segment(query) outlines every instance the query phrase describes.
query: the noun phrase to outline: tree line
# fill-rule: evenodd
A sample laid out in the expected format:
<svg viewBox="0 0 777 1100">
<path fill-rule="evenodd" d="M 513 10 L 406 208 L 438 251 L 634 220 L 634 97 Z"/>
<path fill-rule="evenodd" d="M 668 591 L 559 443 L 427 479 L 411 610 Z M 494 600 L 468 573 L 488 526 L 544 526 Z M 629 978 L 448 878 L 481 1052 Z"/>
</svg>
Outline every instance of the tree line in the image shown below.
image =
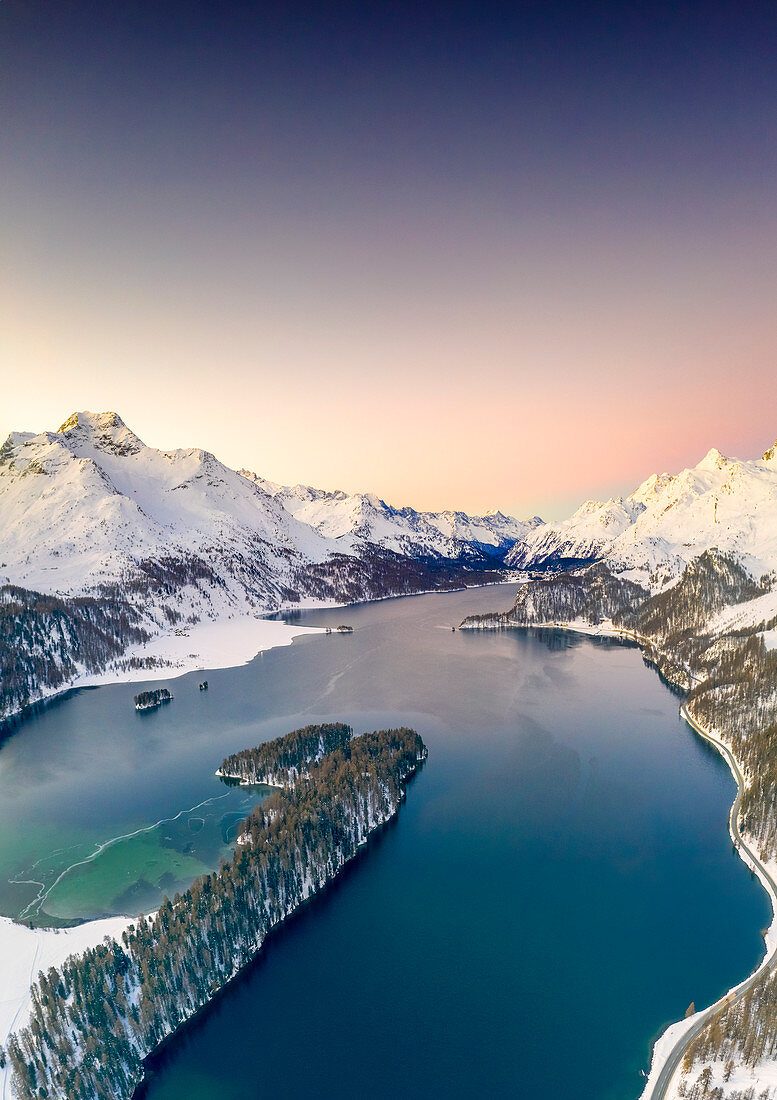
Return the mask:
<svg viewBox="0 0 777 1100">
<path fill-rule="evenodd" d="M 301 771 L 307 771 L 310 764 L 339 748 L 345 747 L 351 740 L 354 730 L 348 725 L 341 722 L 307 726 L 253 748 L 243 750 L 225 757 L 217 773 L 226 778 L 238 779 L 247 785 L 266 784 L 282 786 L 295 782 Z"/>
<path fill-rule="evenodd" d="M 258 952 L 268 932 L 329 881 L 357 852 L 370 834 L 397 813 L 408 780 L 426 758 L 427 750 L 417 732 L 406 728 L 374 732 L 343 743 L 304 769 L 302 755 L 296 757 L 296 780 L 258 805 L 240 829 L 233 858 L 217 872 L 198 878 L 186 892 L 165 899 L 154 917 L 141 917 L 116 940 L 109 939 L 39 976 L 32 988 L 30 1023 L 8 1041 L 16 1091 L 23 1100 L 62 1098 L 69 1100 L 129 1100 L 142 1077 L 144 1056 L 202 1006 Z M 304 745 L 295 730 L 289 745 Z"/>
<path fill-rule="evenodd" d="M 0 650 L 4 655 L 0 672 L 0 720 L 40 699 L 41 688 L 58 689 L 70 683 L 81 668 L 95 673 L 102 671 L 131 645 L 149 640 L 150 635 L 144 627 L 140 610 L 115 594 L 101 598 L 75 597 L 67 600 L 14 586 L 2 586 L 0 590 Z"/>
</svg>

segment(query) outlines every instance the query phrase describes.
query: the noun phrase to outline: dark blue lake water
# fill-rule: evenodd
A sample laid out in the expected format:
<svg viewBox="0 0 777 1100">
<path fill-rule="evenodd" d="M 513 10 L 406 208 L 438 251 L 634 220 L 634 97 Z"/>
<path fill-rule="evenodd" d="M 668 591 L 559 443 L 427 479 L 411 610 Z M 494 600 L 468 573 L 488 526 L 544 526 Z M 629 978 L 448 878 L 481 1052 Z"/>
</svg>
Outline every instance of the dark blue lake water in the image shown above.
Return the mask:
<svg viewBox="0 0 777 1100">
<path fill-rule="evenodd" d="M 171 682 L 176 701 L 140 725 L 127 705 L 137 684 L 82 692 L 32 720 L 0 751 L 0 854 L 5 912 L 26 904 L 40 887 L 5 884 L 36 858 L 55 862 L 53 836 L 89 845 L 188 810 L 192 837 L 211 836 L 199 849 L 173 830 L 163 831 L 158 847 L 176 853 L 166 874 L 186 874 L 186 858 L 211 862 L 237 810 L 227 801 L 200 827 L 191 806 L 225 792 L 211 774 L 224 754 L 313 721 L 343 718 L 359 731 L 399 724 L 415 725 L 429 746 L 429 762 L 411 784 L 398 820 L 373 841 L 345 875 L 272 938 L 258 960 L 153 1061 L 147 1100 L 246 1100 L 261 1097 L 515 1096 L 548 1100 L 624 1100 L 639 1094 L 653 1036 L 668 1021 L 713 999 L 751 970 L 763 953 L 759 931 L 770 919 L 767 897 L 732 851 L 726 821 L 735 786 L 726 766 L 678 717 L 678 701 L 644 665 L 638 649 L 561 634 L 451 632 L 466 613 L 509 605 L 513 588 L 500 587 L 303 614 L 304 625 L 352 624 L 351 636 L 308 637 L 237 669 L 209 672 L 210 692 L 201 695 L 194 675 Z M 57 897 L 63 913 L 115 888 L 123 867 L 116 852 L 96 880 L 81 881 Z M 153 874 L 132 881 L 147 853 L 147 840 L 127 857 L 127 890 L 154 896 Z"/>
</svg>

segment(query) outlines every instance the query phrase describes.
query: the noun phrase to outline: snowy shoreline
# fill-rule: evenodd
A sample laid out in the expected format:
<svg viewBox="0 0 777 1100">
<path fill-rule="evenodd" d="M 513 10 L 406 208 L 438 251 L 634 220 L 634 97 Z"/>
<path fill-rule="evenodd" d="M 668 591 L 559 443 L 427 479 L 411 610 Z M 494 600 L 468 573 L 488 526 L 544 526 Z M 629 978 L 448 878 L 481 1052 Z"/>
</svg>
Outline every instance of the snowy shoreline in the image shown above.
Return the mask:
<svg viewBox="0 0 777 1100">
<path fill-rule="evenodd" d="M 223 772 L 220 768 L 215 771 L 214 775 L 219 778 L 236 781 L 239 786 L 248 787 L 262 786 L 269 787 L 279 790 L 283 790 L 282 784 L 271 783 L 266 780 L 258 780 L 254 782 L 246 779 L 238 774 Z"/>
<path fill-rule="evenodd" d="M 755 840 L 744 833 L 739 844 L 734 833 L 735 817 L 746 782 L 741 765 L 728 744 L 714 736 L 694 719 L 682 704 L 679 713 L 691 729 L 714 747 L 727 764 L 737 785 L 737 792 L 728 817 L 729 832 L 739 856 L 748 868 L 757 875 L 771 902 L 772 919 L 764 934 L 765 956 L 754 971 L 728 990 L 712 1005 L 668 1026 L 654 1043 L 649 1074 L 639 1100 L 652 1100 L 662 1070 L 680 1042 L 699 1024 L 724 1005 L 768 967 L 774 964 L 777 952 L 777 860 L 763 865 L 746 845 L 755 845 Z M 649 639 L 632 631 L 616 627 L 609 621 L 596 625 L 574 620 L 567 622 L 551 622 L 539 624 L 528 624 L 529 628 L 553 628 L 586 635 L 619 638 L 633 641 L 640 645 L 649 644 Z M 771 1063 L 763 1067 L 764 1071 L 759 1078 L 754 1072 L 738 1065 L 729 1082 L 732 1087 L 756 1084 L 772 1085 L 777 1083 L 777 1064 Z M 669 1100 L 675 1100 L 682 1066 L 681 1060 L 662 1095 Z M 508 618 L 504 624 L 507 628 L 528 626 Z M 472 625 L 466 629 L 487 629 L 495 627 Z"/>
<path fill-rule="evenodd" d="M 114 670 L 82 676 L 67 686 L 44 696 L 33 705 L 48 703 L 78 689 L 112 684 L 172 679 L 194 672 L 236 667 L 248 663 L 261 653 L 276 647 L 288 646 L 298 637 L 306 635 L 326 635 L 325 627 L 307 627 L 250 615 L 195 624 L 184 634 L 165 633 L 142 645 L 132 647 L 122 657 L 151 656 L 171 662 L 164 667 Z M 60 965 L 68 956 L 99 944 L 106 935 L 119 937 L 127 926 L 138 919 L 136 915 L 87 921 L 69 929 L 30 928 L 0 915 L 0 1043 L 5 1049 L 10 1033 L 25 1024 L 29 1012 L 31 987 L 40 969 Z M 10 1064 L 0 1070 L 0 1100 L 13 1100 Z M 350 606 L 328 601 L 318 601 L 285 611 L 327 609 Z M 10 724 L 17 720 L 23 723 L 25 715 L 17 713 L 2 720 Z M 433 589 L 407 595 L 421 595 L 455 591 Z M 489 587 L 493 584 L 513 584 L 515 579 L 505 581 L 471 587 Z M 378 599 L 404 598 L 398 595 Z"/>
<path fill-rule="evenodd" d="M 777 957 L 777 860 L 763 864 L 746 845 L 755 845 L 755 840 L 742 832 L 742 843 L 738 843 L 735 827 L 740 799 L 747 785 L 741 765 L 728 744 L 713 735 L 693 718 L 683 703 L 679 713 L 691 729 L 716 749 L 728 766 L 737 786 L 737 793 L 728 818 L 729 832 L 738 854 L 745 864 L 758 878 L 769 897 L 772 909 L 772 919 L 764 934 L 766 954 L 754 971 L 728 990 L 712 1005 L 683 1020 L 670 1025 L 655 1043 L 649 1076 L 639 1100 L 652 1100 L 661 1072 L 678 1044 L 687 1036 L 689 1040 L 694 1037 L 689 1034 L 698 1024 L 735 999 L 737 994 L 752 983 L 763 971 L 773 966 Z M 777 1066 L 768 1063 L 764 1066 L 746 1070 L 742 1066 L 737 1067 L 729 1082 L 731 1086 L 760 1084 L 773 1085 L 777 1079 Z M 662 1094 L 672 1100 L 677 1096 L 677 1085 L 682 1072 L 681 1060 Z M 762 1068 L 765 1072 L 756 1077 L 756 1071 Z M 737 1079 L 742 1072 L 742 1081 Z"/>
<path fill-rule="evenodd" d="M 458 629 L 465 630 L 495 630 L 515 628 L 531 630 L 538 629 L 553 629 L 593 636 L 609 637 L 630 640 L 640 645 L 649 643 L 649 639 L 632 631 L 613 626 L 611 619 L 594 626 L 582 620 L 562 621 L 550 621 L 539 623 L 524 623 L 517 620 L 495 616 L 491 617 L 485 616 L 477 620 L 464 620 Z"/>
<path fill-rule="evenodd" d="M 26 1024 L 30 1008 L 32 986 L 39 972 L 53 966 L 58 967 L 72 954 L 81 952 L 102 942 L 105 936 L 119 938 L 127 926 L 138 918 L 116 917 L 90 921 L 72 928 L 62 929 L 32 929 L 0 916 L 0 973 L 2 977 L 2 988 L 0 992 L 0 1043 L 5 1049 L 11 1032 Z M 0 1070 L 0 1099 L 11 1100 L 16 1095 L 12 1089 L 10 1063 L 6 1059 L 6 1066 Z"/>
<path fill-rule="evenodd" d="M 77 689 L 111 684 L 176 678 L 193 671 L 234 667 L 248 663 L 260 653 L 276 647 L 290 645 L 297 637 L 308 634 L 325 635 L 324 628 L 304 627 L 246 615 L 231 619 L 197 624 L 184 635 L 167 634 L 158 636 L 144 646 L 134 646 L 124 656 L 149 655 L 171 662 L 165 667 L 146 669 L 108 670 L 101 674 L 85 676 L 39 700 L 44 704 Z M 0 917 L 0 1043 L 5 1049 L 11 1032 L 24 1025 L 29 1014 L 31 989 L 39 970 L 61 965 L 68 956 L 99 944 L 107 936 L 118 938 L 127 926 L 138 919 L 135 915 L 92 920 L 68 929 L 30 928 L 7 917 Z M 0 1100 L 12 1100 L 11 1069 L 8 1062 L 0 1071 Z"/>
<path fill-rule="evenodd" d="M 261 653 L 277 647 L 288 646 L 298 637 L 310 634 L 325 634 L 325 628 L 300 626 L 246 614 L 227 619 L 205 621 L 192 625 L 184 634 L 166 633 L 157 635 L 148 642 L 129 646 L 120 659 L 122 663 L 133 658 L 158 661 L 153 667 L 109 668 L 100 673 L 85 673 L 56 689 L 42 689 L 40 696 L 25 707 L 3 716 L 0 720 L 0 734 L 21 724 L 39 708 L 80 689 L 123 683 L 152 682 L 175 679 L 195 671 L 210 671 L 241 666 L 248 663 Z M 336 604 L 322 604 L 315 607 L 336 607 Z"/>
</svg>

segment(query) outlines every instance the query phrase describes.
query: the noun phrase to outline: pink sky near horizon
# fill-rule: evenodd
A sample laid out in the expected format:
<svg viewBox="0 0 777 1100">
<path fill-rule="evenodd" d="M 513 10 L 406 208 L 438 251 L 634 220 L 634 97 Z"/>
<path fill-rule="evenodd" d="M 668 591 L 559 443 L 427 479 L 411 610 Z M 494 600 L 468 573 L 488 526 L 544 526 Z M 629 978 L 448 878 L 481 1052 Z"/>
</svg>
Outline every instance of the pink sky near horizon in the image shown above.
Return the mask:
<svg viewBox="0 0 777 1100">
<path fill-rule="evenodd" d="M 399 39 L 353 25 L 353 50 L 339 27 L 264 26 L 273 6 L 257 6 L 252 34 L 227 11 L 221 40 L 209 23 L 179 23 L 163 5 L 142 5 L 142 21 L 77 2 L 53 11 L 37 5 L 0 5 L 10 44 L 3 90 L 4 227 L 0 271 L 0 431 L 56 429 L 75 409 L 114 410 L 151 446 L 207 448 L 232 467 L 245 466 L 272 480 L 375 493 L 395 505 L 563 518 L 584 499 L 628 493 L 650 474 L 696 464 L 711 447 L 744 458 L 758 457 L 777 438 L 777 211 L 774 205 L 774 67 L 761 24 L 741 23 L 630 21 L 628 6 L 616 5 L 601 25 L 570 8 L 566 20 L 515 5 L 511 37 L 502 16 L 448 25 L 448 6 L 419 40 L 409 26 L 391 24 Z"/>
<path fill-rule="evenodd" d="M 43 386 L 32 401 L 27 391 L 5 399 L 0 429 L 53 430 L 76 408 L 114 408 L 147 444 L 164 449 L 201 445 L 235 468 L 245 466 L 275 481 L 374 492 L 391 503 L 433 510 L 452 508 L 478 513 L 496 507 L 511 514 L 563 518 L 584 499 L 626 494 L 653 472 L 675 472 L 700 460 L 711 446 L 741 458 L 757 458 L 777 437 L 773 398 L 754 417 L 747 388 L 732 368 L 732 391 L 723 403 L 716 385 L 699 394 L 697 381 L 674 389 L 668 406 L 653 393 L 583 394 L 578 386 L 554 393 L 550 407 L 542 393 L 492 392 L 468 395 L 460 390 L 425 394 L 409 412 L 403 399 L 341 400 L 321 391 L 300 407 L 282 391 L 263 396 L 239 387 L 233 405 L 221 392 L 178 395 L 175 386 L 149 384 L 157 399 L 150 404 L 133 386 L 94 378 Z M 209 386 L 222 391 L 216 377 Z"/>
<path fill-rule="evenodd" d="M 393 504 L 562 517 L 583 500 L 628 492 L 649 474 L 696 463 L 712 445 L 741 457 L 757 457 L 777 437 L 777 346 L 772 279 L 777 231 L 767 217 L 711 235 L 715 213 L 675 234 L 662 236 L 649 218 L 635 226 L 560 219 L 554 228 L 457 209 L 455 230 L 438 236 L 414 223 L 403 238 L 397 210 L 382 223 L 353 217 L 335 226 L 249 222 L 195 228 L 192 214 L 157 211 L 158 223 L 133 237 L 130 224 L 93 208 L 87 222 L 27 191 L 25 210 L 8 239 L 13 260 L 0 273 L 3 401 L 0 405 L 0 431 L 55 429 L 76 408 L 115 409 L 146 442 L 164 449 L 201 445 L 232 466 L 246 466 L 275 481 L 375 492 Z"/>
</svg>

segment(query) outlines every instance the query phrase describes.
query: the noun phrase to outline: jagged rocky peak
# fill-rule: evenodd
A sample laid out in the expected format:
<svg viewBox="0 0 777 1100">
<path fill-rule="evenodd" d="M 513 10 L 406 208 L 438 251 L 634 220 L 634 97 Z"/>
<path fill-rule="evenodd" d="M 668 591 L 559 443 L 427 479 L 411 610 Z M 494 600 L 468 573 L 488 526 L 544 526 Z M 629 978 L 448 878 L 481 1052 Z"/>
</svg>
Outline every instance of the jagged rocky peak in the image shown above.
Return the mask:
<svg viewBox="0 0 777 1100">
<path fill-rule="evenodd" d="M 86 443 L 100 450 L 122 455 L 136 454 L 143 450 L 145 445 L 126 425 L 116 412 L 108 411 L 97 413 L 82 411 L 72 414 L 60 427 L 57 434 L 65 436 L 69 441 Z"/>
<path fill-rule="evenodd" d="M 15 445 L 14 433 L 10 433 L 0 448 L 0 466 L 11 462 L 13 457 Z"/>
<path fill-rule="evenodd" d="M 630 496 L 628 500 L 646 505 L 653 502 L 674 480 L 672 476 L 666 472 L 659 474 L 654 474 L 647 478 Z"/>
<path fill-rule="evenodd" d="M 766 450 L 762 457 L 763 462 L 774 464 L 777 467 L 777 440 L 770 448 Z"/>
<path fill-rule="evenodd" d="M 727 465 L 728 460 L 718 449 L 713 447 L 708 452 L 702 460 L 697 465 L 696 469 L 718 470 Z"/>
<path fill-rule="evenodd" d="M 337 489 L 332 491 L 321 489 L 306 485 L 300 484 L 290 487 L 281 487 L 281 492 L 291 496 L 295 496 L 301 500 L 314 501 L 342 501 L 347 498 L 347 494 L 342 490 Z"/>
<path fill-rule="evenodd" d="M 581 504 L 573 514 L 572 519 L 592 515 L 598 513 L 614 502 L 610 501 L 601 501 L 592 499 L 588 499 Z"/>
</svg>

